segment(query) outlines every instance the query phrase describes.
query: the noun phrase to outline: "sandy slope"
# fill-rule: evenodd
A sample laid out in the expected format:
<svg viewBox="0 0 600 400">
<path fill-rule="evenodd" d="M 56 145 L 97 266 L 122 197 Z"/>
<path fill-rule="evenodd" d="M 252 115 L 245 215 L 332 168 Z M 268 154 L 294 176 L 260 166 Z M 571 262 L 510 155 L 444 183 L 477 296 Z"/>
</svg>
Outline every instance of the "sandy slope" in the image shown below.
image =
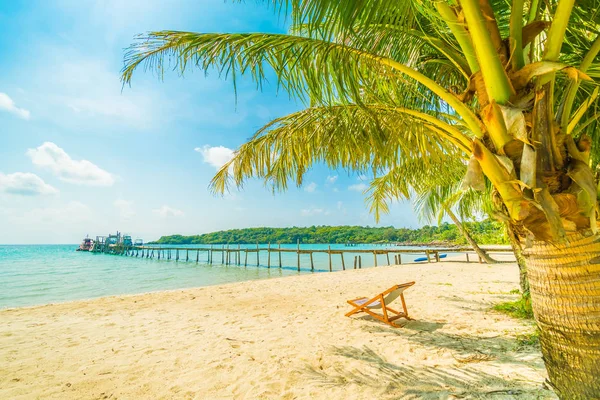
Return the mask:
<svg viewBox="0 0 600 400">
<path fill-rule="evenodd" d="M 518 274 L 515 264 L 494 265 L 468 264 L 449 261 L 437 264 L 385 267 L 273 279 L 186 290 L 107 298 L 53 305 L 0 311 L 0 398 L 119 399 L 159 398 L 256 399 L 369 399 L 386 398 L 419 399 L 478 398 L 493 399 L 532 398 L 555 398 L 543 385 L 545 374 L 539 351 L 530 347 L 520 348 L 515 337 L 532 331 L 532 326 L 491 311 L 490 304 L 515 297 L 507 292 L 518 287 Z M 417 319 L 396 330 L 367 317 L 346 318 L 346 299 L 380 292 L 393 284 L 416 280 L 418 284 L 406 292 L 410 313 Z"/>
</svg>

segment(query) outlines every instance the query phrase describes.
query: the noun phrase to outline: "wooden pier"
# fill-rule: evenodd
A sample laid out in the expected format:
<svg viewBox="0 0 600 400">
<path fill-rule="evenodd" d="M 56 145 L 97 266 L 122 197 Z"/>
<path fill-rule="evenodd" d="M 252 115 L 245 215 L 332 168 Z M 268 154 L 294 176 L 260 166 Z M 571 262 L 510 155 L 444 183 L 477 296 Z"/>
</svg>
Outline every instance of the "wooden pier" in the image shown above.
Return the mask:
<svg viewBox="0 0 600 400">
<path fill-rule="evenodd" d="M 169 260 L 211 264 L 254 266 L 261 266 L 261 255 L 266 256 L 266 263 L 262 264 L 268 268 L 274 267 L 283 268 L 281 253 L 293 253 L 297 254 L 295 266 L 299 272 L 302 268 L 301 255 L 309 255 L 309 266 L 311 271 L 315 270 L 313 255 L 317 253 L 327 254 L 329 271 L 340 270 L 346 270 L 346 260 L 344 255 L 349 253 L 354 256 L 351 264 L 353 269 L 361 269 L 363 265 L 372 265 L 376 267 L 380 265 L 399 265 L 406 261 L 407 255 L 416 256 L 422 255 L 428 263 L 441 261 L 440 255 L 447 253 L 465 253 L 467 262 L 471 262 L 471 254 L 479 263 L 483 263 L 471 247 L 406 249 L 398 248 L 376 249 L 331 249 L 331 245 L 326 249 L 301 249 L 298 242 L 296 248 L 281 248 L 280 243 L 276 247 L 269 244 L 265 247 L 256 246 L 243 248 L 238 245 L 233 247 L 229 245 L 212 245 L 208 247 L 196 247 L 190 248 L 178 247 L 144 246 L 117 247 L 102 253 L 161 260 Z M 505 247 L 486 247 L 486 252 L 503 253 L 512 253 L 512 249 Z M 385 256 L 385 263 L 379 263 L 378 256 Z M 372 264 L 366 259 L 372 255 Z M 338 258 L 339 263 L 333 259 Z M 293 267 L 291 264 L 285 267 Z"/>
</svg>

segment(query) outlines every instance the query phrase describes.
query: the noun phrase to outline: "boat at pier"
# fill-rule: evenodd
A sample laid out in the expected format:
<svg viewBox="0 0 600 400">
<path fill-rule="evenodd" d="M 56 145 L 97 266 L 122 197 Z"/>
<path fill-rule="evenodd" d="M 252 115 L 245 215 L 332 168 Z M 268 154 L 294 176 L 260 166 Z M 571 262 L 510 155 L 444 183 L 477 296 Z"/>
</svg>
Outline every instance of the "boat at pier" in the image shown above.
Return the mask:
<svg viewBox="0 0 600 400">
<path fill-rule="evenodd" d="M 92 250 L 94 246 L 94 240 L 88 237 L 86 237 L 80 245 L 78 249 L 75 251 L 92 251 Z"/>
<path fill-rule="evenodd" d="M 110 234 L 107 236 L 96 236 L 95 240 L 86 237 L 76 251 L 83 251 L 107 253 L 115 253 L 119 254 L 125 250 L 143 246 L 143 239 L 137 239 L 133 242 L 132 236 L 128 235 L 123 235 L 120 231 L 115 234 Z"/>
</svg>

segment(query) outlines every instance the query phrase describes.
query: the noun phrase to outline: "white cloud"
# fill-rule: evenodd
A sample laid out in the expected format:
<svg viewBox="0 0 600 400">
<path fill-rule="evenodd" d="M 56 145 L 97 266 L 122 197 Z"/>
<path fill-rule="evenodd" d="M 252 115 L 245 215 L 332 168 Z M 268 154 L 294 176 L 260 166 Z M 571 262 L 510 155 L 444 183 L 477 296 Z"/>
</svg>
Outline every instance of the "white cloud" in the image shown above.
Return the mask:
<svg viewBox="0 0 600 400">
<path fill-rule="evenodd" d="M 348 190 L 360 192 L 364 192 L 368 187 L 367 185 L 363 183 L 358 183 L 360 184 L 355 184 L 348 186 Z"/>
<path fill-rule="evenodd" d="M 27 173 L 17 172 L 12 174 L 6 174 L 0 173 L 0 192 L 11 194 L 22 195 L 26 196 L 47 195 L 57 194 L 58 190 L 52 186 L 46 183 L 38 176 L 32 173 Z"/>
<path fill-rule="evenodd" d="M 338 179 L 338 175 L 333 175 L 335 176 L 327 176 L 326 181 L 326 183 L 330 184 L 334 184 L 337 180 Z"/>
<path fill-rule="evenodd" d="M 325 215 L 329 215 L 330 213 L 328 210 L 320 208 L 309 208 L 307 209 L 302 209 L 301 211 L 301 215 L 304 216 L 308 216 Z"/>
<path fill-rule="evenodd" d="M 175 217 L 179 217 L 184 215 L 184 212 L 178 209 L 176 209 L 166 205 L 163 205 L 161 208 L 153 210 L 153 214 L 154 213 L 158 215 L 162 218 L 165 218 L 171 216 Z"/>
<path fill-rule="evenodd" d="M 86 205 L 76 201 L 72 201 L 65 205 L 60 207 L 40 208 L 36 208 L 26 212 L 20 217 L 17 219 L 22 223 L 36 225 L 42 224 L 44 225 L 48 224 L 54 226 L 63 226 L 66 224 L 76 224 L 80 225 L 84 222 L 89 221 L 94 214 L 90 208 Z"/>
<path fill-rule="evenodd" d="M 121 218 L 124 219 L 131 219 L 135 214 L 134 203 L 133 201 L 129 201 L 122 199 L 118 199 L 113 202 L 114 207 L 118 209 Z"/>
<path fill-rule="evenodd" d="M 34 165 L 49 169 L 63 181 L 75 184 L 94 186 L 112 186 L 116 180 L 113 175 L 87 160 L 74 160 L 61 148 L 51 142 L 46 142 L 35 149 L 28 149 L 27 154 L 31 159 Z"/>
<path fill-rule="evenodd" d="M 314 182 L 312 182 L 305 186 L 304 189 L 305 191 L 311 193 L 315 191 L 318 185 Z"/>
<path fill-rule="evenodd" d="M 30 117 L 30 111 L 22 108 L 18 108 L 15 104 L 13 100 L 6 94 L 0 91 L 0 110 L 3 110 L 13 114 L 23 119 L 28 120 Z"/>
<path fill-rule="evenodd" d="M 221 167 L 232 159 L 234 154 L 234 150 L 228 148 L 223 146 L 212 147 L 208 145 L 203 145 L 205 146 L 195 148 L 194 150 L 202 155 L 204 162 L 211 165 L 216 169 L 219 170 Z"/>
</svg>

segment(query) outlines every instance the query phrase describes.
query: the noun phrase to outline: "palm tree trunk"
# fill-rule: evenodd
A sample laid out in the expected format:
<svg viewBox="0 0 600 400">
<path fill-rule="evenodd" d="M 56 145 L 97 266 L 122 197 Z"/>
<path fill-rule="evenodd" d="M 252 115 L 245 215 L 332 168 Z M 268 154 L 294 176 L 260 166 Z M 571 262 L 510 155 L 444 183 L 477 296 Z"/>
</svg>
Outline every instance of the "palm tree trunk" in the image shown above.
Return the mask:
<svg viewBox="0 0 600 400">
<path fill-rule="evenodd" d="M 466 239 L 467 241 L 475 251 L 486 263 L 491 264 L 497 263 L 497 261 L 493 259 L 483 250 L 479 246 L 470 235 L 456 215 L 453 213 L 449 207 L 445 207 L 445 211 L 452 220 L 457 227 L 461 233 Z"/>
<path fill-rule="evenodd" d="M 566 244 L 560 244 L 536 241 L 531 248 L 523 250 L 527 261 L 530 290 L 534 314 L 540 330 L 540 340 L 542 352 L 551 383 L 561 398 L 571 400 L 599 398 L 600 394 L 600 234 L 594 234 L 590 231 L 583 231 L 567 236 Z"/>
<path fill-rule="evenodd" d="M 519 240 L 515 234 L 512 230 L 509 224 L 506 224 L 508 229 L 507 235 L 515 256 L 519 268 L 520 282 L 520 286 L 523 298 L 530 298 L 530 293 L 529 284 L 527 276 L 527 267 L 526 260 L 523 254 L 522 246 Z"/>
</svg>

